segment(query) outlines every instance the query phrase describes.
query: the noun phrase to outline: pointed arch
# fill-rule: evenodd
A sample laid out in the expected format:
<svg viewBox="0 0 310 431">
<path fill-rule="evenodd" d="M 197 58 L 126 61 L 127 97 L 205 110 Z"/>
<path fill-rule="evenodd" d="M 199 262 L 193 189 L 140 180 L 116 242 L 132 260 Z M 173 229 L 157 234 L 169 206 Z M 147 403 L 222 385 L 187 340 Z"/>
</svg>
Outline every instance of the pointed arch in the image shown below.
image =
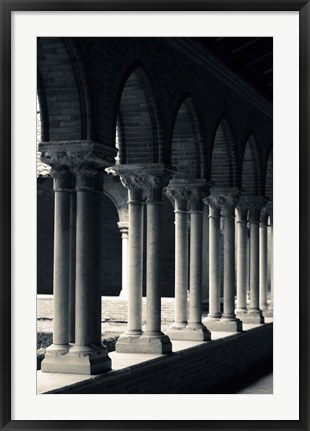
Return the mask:
<svg viewBox="0 0 310 431">
<path fill-rule="evenodd" d="M 119 161 L 121 164 L 150 163 L 156 163 L 161 161 L 162 145 L 162 128 L 155 94 L 151 80 L 147 71 L 143 64 L 139 62 L 130 66 L 125 74 L 119 91 L 118 106 L 116 113 L 115 123 L 118 135 L 119 155 Z"/>
<path fill-rule="evenodd" d="M 174 120 L 171 128 L 170 149 L 170 163 L 177 168 L 177 172 L 175 178 L 204 178 L 204 163 L 203 142 L 201 129 L 198 114 L 195 103 L 190 95 L 186 93 L 180 100 L 175 111 Z"/>
<path fill-rule="evenodd" d="M 85 121 L 86 117 L 84 94 L 83 90 L 84 82 L 78 78 L 78 71 L 76 65 L 76 59 L 72 51 L 69 52 L 67 43 L 60 37 L 40 37 L 37 42 L 38 90 L 40 101 L 45 117 L 44 124 L 48 126 L 48 131 L 44 130 L 45 137 L 52 141 L 63 140 L 78 140 L 87 138 Z"/>
<path fill-rule="evenodd" d="M 218 123 L 215 131 L 212 145 L 211 168 L 211 180 L 215 182 L 216 185 L 223 187 L 232 187 L 237 186 L 237 180 L 238 176 L 237 171 L 237 162 L 235 146 L 232 133 L 231 128 L 226 118 L 222 116 Z"/>
<path fill-rule="evenodd" d="M 252 133 L 251 133 L 246 141 L 243 157 L 242 170 L 242 176 L 241 185 L 244 190 L 246 194 L 253 195 L 259 195 L 262 193 L 261 172 L 261 168 L 259 155 L 256 142 L 254 137 Z"/>
</svg>

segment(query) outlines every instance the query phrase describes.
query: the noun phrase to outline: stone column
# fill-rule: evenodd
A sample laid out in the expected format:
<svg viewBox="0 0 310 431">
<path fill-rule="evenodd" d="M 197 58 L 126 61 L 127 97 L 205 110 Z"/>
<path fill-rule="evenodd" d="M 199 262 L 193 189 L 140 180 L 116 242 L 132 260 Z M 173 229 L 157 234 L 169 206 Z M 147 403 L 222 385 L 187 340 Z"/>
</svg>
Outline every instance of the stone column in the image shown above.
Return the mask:
<svg viewBox="0 0 310 431">
<path fill-rule="evenodd" d="M 236 316 L 234 311 L 235 307 L 235 295 L 236 291 L 235 284 L 235 209 L 239 197 L 238 190 L 234 191 L 234 190 L 223 195 L 225 201 L 222 205 L 223 225 L 223 235 L 224 245 L 223 250 L 224 263 L 223 268 L 224 278 L 223 291 L 224 300 L 222 318 L 221 316 L 223 330 L 232 331 L 242 331 L 242 323 Z"/>
<path fill-rule="evenodd" d="M 236 313 L 237 317 L 241 319 L 247 312 L 247 301 L 248 279 L 248 234 L 247 219 L 248 209 L 244 200 L 237 205 L 237 304 Z"/>
<path fill-rule="evenodd" d="M 126 221 L 119 221 L 118 224 L 119 229 L 121 234 L 122 246 L 122 288 L 120 293 L 120 297 L 123 299 L 127 299 L 128 297 L 128 243 L 129 235 L 128 222 Z"/>
<path fill-rule="evenodd" d="M 268 251 L 269 251 L 268 255 L 270 271 L 270 286 L 271 290 L 270 295 L 270 302 L 268 305 L 268 309 L 264 311 L 264 316 L 267 317 L 273 317 L 273 293 L 274 288 L 273 281 L 273 204 L 272 202 L 268 202 L 266 207 L 269 217 L 268 216 L 269 223 L 267 227 L 267 240 L 269 244 Z"/>
<path fill-rule="evenodd" d="M 186 188 L 187 181 L 183 180 L 174 179 L 169 182 L 166 193 L 170 200 L 174 203 L 175 213 L 175 321 L 166 333 L 172 339 L 186 339 L 187 334 L 183 335 L 187 325 L 187 302 L 188 280 L 188 223 L 187 200 L 188 194 Z"/>
<path fill-rule="evenodd" d="M 202 260 L 203 258 L 202 277 L 202 303 L 208 305 L 209 301 L 209 207 L 206 205 L 204 205 L 203 218 L 203 255 Z"/>
<path fill-rule="evenodd" d="M 54 217 L 54 256 L 53 279 L 54 314 L 53 323 L 53 344 L 47 348 L 45 358 L 42 362 L 41 367 L 42 372 L 61 372 L 63 358 L 69 350 L 69 260 L 70 238 L 70 196 L 72 191 L 71 176 L 67 168 L 63 166 L 52 169 L 55 196 Z"/>
<path fill-rule="evenodd" d="M 93 281 L 93 274 L 94 270 L 93 261 L 94 232 L 93 231 L 94 219 L 93 206 L 94 176 L 97 171 L 89 166 L 80 166 L 76 168 L 76 266 L 76 306 L 75 335 L 75 344 L 70 351 L 68 360 L 71 373 L 84 374 L 98 374 L 111 369 L 111 361 L 107 353 L 107 349 L 101 343 L 101 317 L 98 311 L 101 301 L 100 291 Z"/>
<path fill-rule="evenodd" d="M 243 317 L 243 322 L 250 323 L 264 323 L 264 319 L 261 311 L 259 308 L 259 229 L 260 213 L 262 208 L 265 204 L 265 199 L 258 196 L 249 196 L 247 199 L 249 211 L 250 237 L 250 302 L 247 314 Z"/>
<path fill-rule="evenodd" d="M 202 197 L 206 194 L 206 190 L 204 186 L 196 186 L 196 184 L 189 184 L 188 189 L 190 208 L 190 266 L 189 270 L 190 274 L 189 278 L 190 294 L 190 299 L 189 322 L 186 328 L 188 332 L 188 339 L 202 341 L 206 341 L 211 339 L 211 334 L 201 321 L 202 305 L 202 257 L 203 235 L 203 204 Z"/>
<path fill-rule="evenodd" d="M 65 186 L 58 187 L 59 178 L 55 180 L 55 190 L 61 190 L 62 194 L 55 193 L 54 277 L 56 298 L 54 296 L 55 314 L 55 325 L 54 342 L 58 347 L 58 351 L 52 345 L 42 364 L 42 371 L 78 374 L 94 374 L 103 372 L 111 369 L 111 362 L 105 347 L 101 345 L 101 320 L 97 321 L 98 315 L 94 311 L 94 306 L 98 298 L 96 289 L 92 284 L 92 259 L 93 245 L 92 228 L 93 224 L 92 213 L 93 177 L 94 173 L 111 163 L 114 158 L 116 149 L 86 140 L 58 141 L 40 142 L 39 147 L 42 161 L 53 167 L 54 172 L 69 170 L 76 173 L 76 202 L 74 197 L 70 198 L 72 184 L 68 190 L 68 177 L 65 173 Z M 72 326 L 73 304 L 69 305 L 74 296 L 74 284 L 75 286 L 75 325 L 74 332 Z M 68 340 L 72 341 L 74 335 L 75 344 L 68 349 Z M 70 204 L 72 217 L 70 222 Z M 69 299 L 69 284 L 70 286 L 70 302 Z M 76 227 L 75 224 L 75 211 L 76 213 Z M 75 253 L 75 266 L 73 261 Z"/>
<path fill-rule="evenodd" d="M 147 164 L 145 165 L 118 165 L 105 169 L 109 173 L 119 175 L 123 184 L 129 191 L 128 209 L 129 213 L 129 270 L 128 275 L 129 279 L 128 294 L 128 330 L 120 336 L 116 345 L 116 352 L 135 353 L 166 353 L 171 351 L 170 339 L 161 332 L 161 325 L 160 256 L 161 194 L 164 178 L 170 171 L 162 164 Z M 147 278 L 147 318 L 146 333 L 142 333 L 142 292 L 143 270 L 143 215 L 145 194 L 147 198 Z"/>
<path fill-rule="evenodd" d="M 259 241 L 259 306 L 260 310 L 264 313 L 267 309 L 267 293 L 268 273 L 267 256 L 268 258 L 267 247 L 267 231 L 268 213 L 266 207 L 262 209 L 260 216 Z"/>
<path fill-rule="evenodd" d="M 76 194 L 75 190 L 73 190 L 70 197 L 70 250 L 69 273 L 69 342 L 74 344 L 75 340 L 75 282 L 76 260 Z"/>
<path fill-rule="evenodd" d="M 161 238 L 161 221 L 162 189 L 166 184 L 166 178 L 164 172 L 158 172 L 157 175 L 150 174 L 142 176 L 142 180 L 145 186 L 146 198 L 147 221 L 146 228 L 146 241 L 147 245 L 146 256 L 146 295 L 147 299 L 146 322 L 146 331 L 141 338 L 139 342 L 143 344 L 143 351 L 146 353 L 168 353 L 172 351 L 172 345 L 168 336 L 161 333 Z"/>
<path fill-rule="evenodd" d="M 238 190 L 233 188 L 221 189 L 215 188 L 211 191 L 217 198 L 217 206 L 221 208 L 223 219 L 223 297 L 224 301 L 223 306 L 223 312 L 221 318 L 214 321 L 210 320 L 205 321 L 209 330 L 234 332 L 242 330 L 242 322 L 236 317 L 234 312 L 235 304 L 235 209 L 239 194 Z"/>
<path fill-rule="evenodd" d="M 143 271 L 143 243 L 144 221 L 144 201 L 142 184 L 140 176 L 133 174 L 121 174 L 121 180 L 123 184 L 128 190 L 129 237 L 128 252 L 128 326 L 126 331 L 119 338 L 116 344 L 116 351 L 122 353 L 136 353 L 140 352 L 138 344 L 139 338 L 142 334 L 142 293 Z"/>
<path fill-rule="evenodd" d="M 204 203 L 209 206 L 209 312 L 207 317 L 203 322 L 207 327 L 214 322 L 219 320 L 221 316 L 220 305 L 220 252 L 219 248 L 220 240 L 220 208 L 217 196 L 211 192 L 211 196 L 204 199 Z"/>
</svg>

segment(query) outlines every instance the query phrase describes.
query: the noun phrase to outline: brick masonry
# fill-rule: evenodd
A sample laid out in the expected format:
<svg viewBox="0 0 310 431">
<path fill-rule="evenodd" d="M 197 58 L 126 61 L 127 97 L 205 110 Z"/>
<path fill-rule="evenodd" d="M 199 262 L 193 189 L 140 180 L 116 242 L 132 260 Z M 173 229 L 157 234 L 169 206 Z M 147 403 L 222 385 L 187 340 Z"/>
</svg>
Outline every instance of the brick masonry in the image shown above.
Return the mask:
<svg viewBox="0 0 310 431">
<path fill-rule="evenodd" d="M 104 296 L 102 299 L 102 320 L 104 321 L 108 320 L 118 322 L 127 322 L 127 312 L 128 304 L 127 300 L 117 297 L 112 297 Z M 37 295 L 37 319 L 44 319 L 53 320 L 53 295 Z M 162 322 L 173 322 L 174 318 L 174 298 L 162 298 Z M 142 321 L 146 322 L 146 297 L 143 297 L 142 302 Z"/>
<path fill-rule="evenodd" d="M 273 324 L 270 323 L 226 338 L 209 342 L 146 362 L 104 374 L 93 379 L 50 392 L 50 393 L 125 394 L 195 394 L 218 393 L 234 393 L 244 375 L 250 375 L 255 371 L 257 375 L 265 369 L 272 370 L 273 344 Z"/>
<path fill-rule="evenodd" d="M 257 172 L 258 190 L 264 192 L 265 184 L 265 172 L 272 145 L 272 119 L 264 109 L 259 109 L 257 100 L 251 99 L 243 92 L 221 80 L 200 62 L 195 62 L 175 44 L 188 42 L 190 38 L 42 38 L 38 40 L 39 99 L 43 126 L 42 137 L 52 141 L 80 139 L 91 139 L 105 145 L 115 146 L 116 124 L 118 118 L 118 127 L 122 129 L 119 135 L 120 163 L 157 162 L 175 163 L 184 177 L 194 175 L 213 180 L 212 171 L 217 178 L 218 169 L 222 162 L 220 157 L 212 157 L 215 136 L 220 122 L 229 126 L 229 135 L 225 138 L 233 141 L 237 168 L 236 183 L 241 186 L 247 175 L 242 165 L 249 136 L 253 136 L 257 152 Z M 175 145 L 185 139 L 184 145 L 176 154 Z"/>
</svg>

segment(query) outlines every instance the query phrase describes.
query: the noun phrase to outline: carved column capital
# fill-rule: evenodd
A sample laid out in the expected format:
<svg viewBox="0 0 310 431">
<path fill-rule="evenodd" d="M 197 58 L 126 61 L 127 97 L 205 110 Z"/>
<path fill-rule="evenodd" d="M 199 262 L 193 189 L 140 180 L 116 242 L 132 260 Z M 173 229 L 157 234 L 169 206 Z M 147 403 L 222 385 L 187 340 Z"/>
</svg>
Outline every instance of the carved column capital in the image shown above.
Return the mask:
<svg viewBox="0 0 310 431">
<path fill-rule="evenodd" d="M 76 191 L 92 191 L 94 188 L 94 178 L 98 171 L 90 166 L 85 166 L 81 165 L 83 166 L 74 166 L 73 172 L 74 170 L 76 177 Z"/>
<path fill-rule="evenodd" d="M 273 225 L 273 203 L 272 201 L 268 201 L 266 205 L 266 209 L 270 218 L 270 224 Z"/>
<path fill-rule="evenodd" d="M 156 175 L 152 174 L 148 175 L 142 175 L 141 178 L 143 186 L 144 191 L 148 202 L 161 202 L 162 198 L 162 194 L 163 186 L 164 188 L 167 184 L 169 180 L 169 175 L 168 175 L 164 173 Z"/>
<path fill-rule="evenodd" d="M 117 222 L 118 227 L 120 232 L 122 236 L 122 239 L 126 239 L 128 238 L 129 226 L 129 222 L 119 222 L 121 221 Z"/>
<path fill-rule="evenodd" d="M 53 185 L 54 190 L 55 192 L 66 191 L 71 192 L 73 189 L 73 181 L 71 173 L 68 169 L 67 166 L 64 166 L 60 165 L 51 169 L 50 173 L 54 180 Z"/>
<path fill-rule="evenodd" d="M 194 182 L 193 181 L 189 182 L 186 186 L 190 211 L 195 212 L 203 212 L 204 203 L 203 199 L 207 198 L 209 196 L 210 192 L 205 182 L 206 181 L 198 180 Z"/>
<path fill-rule="evenodd" d="M 128 189 L 129 195 L 129 202 L 139 202 L 143 201 L 143 189 L 144 185 L 142 180 L 140 176 L 136 175 L 121 175 L 120 178 L 123 185 Z"/>
<path fill-rule="evenodd" d="M 234 188 L 223 189 L 211 188 L 211 195 L 204 199 L 204 202 L 209 205 L 213 209 L 217 209 L 221 210 L 223 216 L 231 216 L 233 217 L 235 213 L 235 209 L 239 201 L 241 194 L 239 190 Z"/>
<path fill-rule="evenodd" d="M 143 200 L 144 196 L 150 201 L 161 201 L 161 195 L 163 187 L 167 184 L 169 179 L 172 174 L 172 169 L 162 164 L 137 164 L 127 165 L 116 165 L 105 169 L 107 173 L 115 176 L 119 176 L 123 184 L 129 191 L 130 200 Z"/>
<path fill-rule="evenodd" d="M 179 179 L 173 179 L 171 180 L 170 180 L 168 185 L 165 189 L 166 196 L 167 196 L 174 206 L 175 210 L 177 211 L 181 211 L 186 212 L 188 209 L 188 201 L 189 195 L 187 187 L 187 181 Z"/>
<path fill-rule="evenodd" d="M 259 196 L 247 196 L 247 204 L 249 212 L 249 219 L 250 223 L 259 223 L 260 219 L 261 209 L 265 206 L 267 201 L 265 197 Z"/>
<path fill-rule="evenodd" d="M 260 223 L 261 227 L 267 227 L 268 220 L 269 214 L 267 207 L 266 206 L 262 208 L 260 214 Z"/>
<path fill-rule="evenodd" d="M 45 163 L 53 167 L 61 159 L 63 164 L 73 168 L 80 165 L 86 165 L 91 166 L 97 169 L 103 169 L 114 162 L 114 157 L 117 151 L 115 148 L 103 145 L 103 144 L 85 140 L 76 140 L 72 141 L 57 141 L 41 142 L 39 145 L 39 150 L 41 153 L 41 160 Z"/>
</svg>

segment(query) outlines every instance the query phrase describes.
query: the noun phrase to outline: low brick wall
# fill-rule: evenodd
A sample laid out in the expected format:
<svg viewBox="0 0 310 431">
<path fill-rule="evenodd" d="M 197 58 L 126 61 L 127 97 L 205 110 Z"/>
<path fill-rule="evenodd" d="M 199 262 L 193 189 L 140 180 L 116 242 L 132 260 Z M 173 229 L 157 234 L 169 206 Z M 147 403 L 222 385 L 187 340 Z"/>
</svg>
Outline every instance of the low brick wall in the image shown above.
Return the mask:
<svg viewBox="0 0 310 431">
<path fill-rule="evenodd" d="M 127 314 L 128 302 L 125 298 L 119 297 L 110 297 L 104 296 L 102 299 L 102 320 L 109 320 L 119 322 L 127 322 Z M 53 295 L 37 295 L 37 318 L 42 319 L 53 319 Z M 174 308 L 175 298 L 162 298 L 162 322 L 174 322 Z M 142 297 L 142 321 L 146 322 L 146 298 Z"/>
<path fill-rule="evenodd" d="M 229 337 L 209 342 L 181 351 L 123 369 L 106 373 L 93 379 L 52 391 L 50 393 L 121 394 L 138 393 L 158 394 L 162 393 L 177 394 L 235 393 L 242 384 L 246 385 L 246 380 L 254 376 L 258 379 L 264 372 L 272 370 L 273 344 L 273 324 L 271 323 Z"/>
</svg>

